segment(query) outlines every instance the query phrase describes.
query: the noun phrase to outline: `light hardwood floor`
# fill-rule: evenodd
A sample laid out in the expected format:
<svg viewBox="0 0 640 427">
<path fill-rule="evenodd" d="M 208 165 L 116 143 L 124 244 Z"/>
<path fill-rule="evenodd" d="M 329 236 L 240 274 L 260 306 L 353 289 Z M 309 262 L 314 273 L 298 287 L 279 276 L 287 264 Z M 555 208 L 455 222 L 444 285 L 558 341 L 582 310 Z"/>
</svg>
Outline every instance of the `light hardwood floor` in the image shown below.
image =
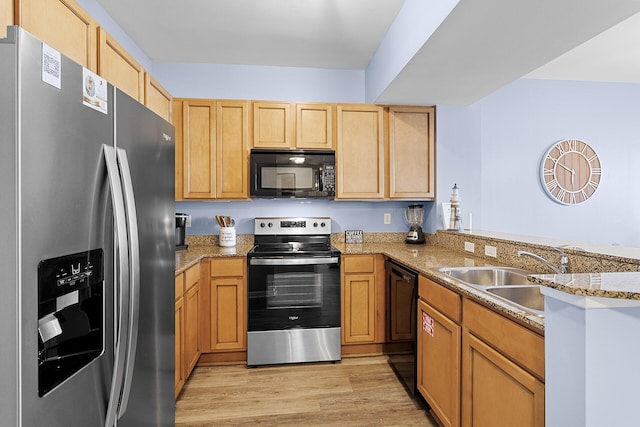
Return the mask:
<svg viewBox="0 0 640 427">
<path fill-rule="evenodd" d="M 411 399 L 389 365 L 385 356 L 346 358 L 336 364 L 326 363 L 286 365 L 252 368 L 242 365 L 205 367 L 197 366 L 176 402 L 176 426 L 332 426 L 438 426 L 421 402 Z"/>
</svg>

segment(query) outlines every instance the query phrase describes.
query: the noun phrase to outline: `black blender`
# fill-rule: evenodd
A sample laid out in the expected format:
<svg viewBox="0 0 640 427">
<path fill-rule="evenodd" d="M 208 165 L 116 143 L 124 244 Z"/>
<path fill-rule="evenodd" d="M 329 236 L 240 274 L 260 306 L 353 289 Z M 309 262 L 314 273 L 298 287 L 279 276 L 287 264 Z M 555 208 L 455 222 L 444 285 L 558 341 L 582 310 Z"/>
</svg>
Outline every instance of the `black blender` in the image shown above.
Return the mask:
<svg viewBox="0 0 640 427">
<path fill-rule="evenodd" d="M 423 232 L 421 227 L 423 222 L 424 214 L 424 210 L 423 205 L 415 204 L 407 206 L 405 213 L 405 219 L 410 224 L 410 228 L 405 239 L 405 243 L 416 244 L 424 244 L 425 240 Z"/>
</svg>

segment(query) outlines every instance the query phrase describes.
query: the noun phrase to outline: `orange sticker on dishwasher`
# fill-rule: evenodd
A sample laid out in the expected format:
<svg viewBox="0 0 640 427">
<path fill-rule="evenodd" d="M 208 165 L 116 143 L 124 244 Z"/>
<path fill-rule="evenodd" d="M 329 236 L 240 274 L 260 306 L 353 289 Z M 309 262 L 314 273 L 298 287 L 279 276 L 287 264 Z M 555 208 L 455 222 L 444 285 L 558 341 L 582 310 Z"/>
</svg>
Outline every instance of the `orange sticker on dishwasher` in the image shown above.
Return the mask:
<svg viewBox="0 0 640 427">
<path fill-rule="evenodd" d="M 427 313 L 423 312 L 422 315 L 422 325 L 423 331 L 430 335 L 430 336 L 434 336 L 434 322 L 432 317 L 427 314 Z"/>
</svg>

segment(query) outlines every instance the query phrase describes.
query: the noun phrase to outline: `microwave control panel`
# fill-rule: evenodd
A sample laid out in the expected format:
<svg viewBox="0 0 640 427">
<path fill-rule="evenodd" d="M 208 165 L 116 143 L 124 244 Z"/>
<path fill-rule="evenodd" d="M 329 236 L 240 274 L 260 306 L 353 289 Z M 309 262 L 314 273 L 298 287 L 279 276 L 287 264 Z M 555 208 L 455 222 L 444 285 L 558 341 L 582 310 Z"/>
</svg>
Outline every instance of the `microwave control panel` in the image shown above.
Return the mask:
<svg viewBox="0 0 640 427">
<path fill-rule="evenodd" d="M 322 171 L 322 178 L 323 190 L 326 191 L 335 192 L 335 165 L 326 165 Z"/>
</svg>

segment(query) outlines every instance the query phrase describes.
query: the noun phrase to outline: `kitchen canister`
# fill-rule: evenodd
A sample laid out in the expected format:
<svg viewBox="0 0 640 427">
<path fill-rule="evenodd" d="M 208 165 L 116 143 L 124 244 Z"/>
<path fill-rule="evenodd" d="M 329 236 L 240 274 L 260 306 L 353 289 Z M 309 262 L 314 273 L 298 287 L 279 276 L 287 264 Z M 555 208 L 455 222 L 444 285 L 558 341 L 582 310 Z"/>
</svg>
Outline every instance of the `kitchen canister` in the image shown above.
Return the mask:
<svg viewBox="0 0 640 427">
<path fill-rule="evenodd" d="M 219 236 L 219 246 L 224 247 L 231 247 L 236 245 L 236 232 L 235 227 L 220 227 Z"/>
</svg>

